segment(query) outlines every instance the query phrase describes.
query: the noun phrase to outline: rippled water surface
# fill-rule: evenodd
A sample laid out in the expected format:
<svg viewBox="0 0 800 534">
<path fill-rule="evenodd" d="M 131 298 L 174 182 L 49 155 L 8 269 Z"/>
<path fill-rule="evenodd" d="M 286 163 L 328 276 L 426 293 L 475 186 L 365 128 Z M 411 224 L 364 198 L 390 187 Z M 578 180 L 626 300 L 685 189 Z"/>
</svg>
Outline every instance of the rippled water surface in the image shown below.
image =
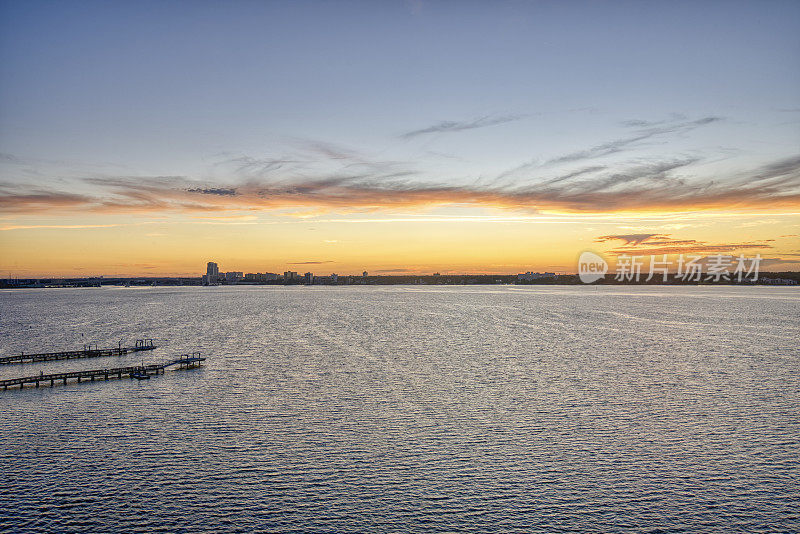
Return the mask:
<svg viewBox="0 0 800 534">
<path fill-rule="evenodd" d="M 161 345 L 156 351 L 131 356 L 0 367 L 2 378 L 68 369 L 109 367 L 156 361 L 198 349 L 209 357 L 203 369 L 169 372 L 146 381 L 114 380 L 0 392 L 0 530 L 24 532 L 218 532 L 798 532 L 800 523 L 800 293 L 795 288 L 719 287 L 370 287 L 257 287 L 21 290 L 0 292 L 0 355 L 79 348 L 90 341 L 107 347 L 149 336 Z"/>
</svg>

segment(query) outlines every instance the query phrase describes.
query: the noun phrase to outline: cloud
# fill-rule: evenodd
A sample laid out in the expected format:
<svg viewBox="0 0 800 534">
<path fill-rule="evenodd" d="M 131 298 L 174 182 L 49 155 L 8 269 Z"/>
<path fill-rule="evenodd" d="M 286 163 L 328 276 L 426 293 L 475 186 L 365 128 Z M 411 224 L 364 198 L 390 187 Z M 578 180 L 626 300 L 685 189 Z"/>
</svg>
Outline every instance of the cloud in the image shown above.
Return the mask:
<svg viewBox="0 0 800 534">
<path fill-rule="evenodd" d="M 747 178 L 747 182 L 751 184 L 756 184 L 759 182 L 770 182 L 774 185 L 788 183 L 796 182 L 798 177 L 798 171 L 800 168 L 800 154 L 792 157 L 786 158 L 766 165 L 761 168 L 755 173 Z"/>
<path fill-rule="evenodd" d="M 332 143 L 315 140 L 303 140 L 301 143 L 307 151 L 320 155 L 326 158 L 337 160 L 351 160 L 362 161 L 363 157 L 354 151 Z"/>
<path fill-rule="evenodd" d="M 187 189 L 188 192 L 193 193 L 198 193 L 212 195 L 228 196 L 232 196 L 236 194 L 236 190 L 229 188 L 195 188 L 193 189 Z"/>
<path fill-rule="evenodd" d="M 22 159 L 15 155 L 7 153 L 0 153 L 0 162 L 10 164 L 23 164 L 24 162 Z"/>
<path fill-rule="evenodd" d="M 285 158 L 256 158 L 248 156 L 235 156 L 217 164 L 219 166 L 225 166 L 232 167 L 235 173 L 241 175 L 251 175 L 262 176 L 281 169 L 288 165 L 297 163 L 299 161 Z"/>
<path fill-rule="evenodd" d="M 636 256 L 689 254 L 687 255 L 722 254 L 732 254 L 738 251 L 769 249 L 774 248 L 769 244 L 769 240 L 745 242 L 716 244 L 692 239 L 674 239 L 667 234 L 623 234 L 600 236 L 594 241 L 598 242 L 623 241 L 622 246 L 606 252 L 613 256 L 627 255 Z"/>
<path fill-rule="evenodd" d="M 16 186 L 10 185 L 0 186 L 0 212 L 25 213 L 34 213 L 42 211 L 58 210 L 81 209 L 91 204 L 95 200 L 91 196 L 55 191 L 48 191 L 37 188 L 27 189 L 20 192 L 15 191 Z"/>
<path fill-rule="evenodd" d="M 79 225 L 12 225 L 0 227 L 0 231 L 22 230 L 31 229 L 77 229 L 100 228 L 107 228 L 124 226 L 121 224 L 107 224 Z"/>
<path fill-rule="evenodd" d="M 198 219 L 218 221 L 253 221 L 259 218 L 255 215 L 216 215 L 214 216 L 196 216 L 193 218 Z"/>
<path fill-rule="evenodd" d="M 777 265 L 789 265 L 800 264 L 800 260 L 779 258 L 763 258 L 760 263 L 760 268 L 769 267 L 773 267 Z"/>
<path fill-rule="evenodd" d="M 626 121 L 622 124 L 630 127 L 634 126 L 640 128 L 634 135 L 610 141 L 588 148 L 544 161 L 532 160 L 502 173 L 498 176 L 498 180 L 518 175 L 522 173 L 544 167 L 576 163 L 600 158 L 625 151 L 634 147 L 638 143 L 656 137 L 671 134 L 684 133 L 708 124 L 724 120 L 719 117 L 711 116 L 687 122 L 683 116 L 677 115 L 670 121 L 663 121 L 653 122 L 641 120 Z M 554 178 L 551 183 L 554 183 L 580 175 L 598 172 L 607 169 L 602 165 L 594 165 L 580 169 L 567 174 Z"/>
<path fill-rule="evenodd" d="M 520 185 L 464 185 L 418 180 L 414 170 L 405 168 L 395 162 L 369 162 L 331 172 L 298 177 L 293 173 L 268 180 L 243 177 L 237 183 L 221 185 L 179 176 L 115 176 L 87 178 L 77 185 L 83 190 L 92 185 L 92 194 L 82 194 L 48 190 L 25 184 L 0 184 L 0 214 L 33 214 L 45 211 L 59 213 L 155 213 L 224 214 L 230 212 L 286 209 L 343 212 L 409 209 L 451 205 L 477 206 L 523 210 L 533 213 L 548 211 L 576 213 L 608 213 L 628 211 L 668 212 L 713 209 L 764 209 L 771 212 L 800 209 L 800 156 L 792 156 L 737 175 L 709 180 L 691 179 L 690 170 L 697 158 L 656 161 L 612 168 L 597 167 L 568 172 L 539 182 Z"/>
<path fill-rule="evenodd" d="M 581 176 L 595 174 L 607 169 L 607 167 L 602 165 L 595 165 L 575 170 L 548 180 L 542 183 L 542 185 L 550 185 L 572 179 Z M 498 176 L 496 181 L 500 181 L 507 178 L 519 175 L 522 171 L 528 171 L 540 165 L 538 161 L 530 161 L 502 173 Z"/>
<path fill-rule="evenodd" d="M 645 241 L 646 241 L 655 237 L 667 237 L 663 234 L 622 234 L 620 235 L 611 235 L 601 236 L 594 240 L 597 242 L 604 242 L 616 240 L 624 241 L 624 245 L 638 245 Z"/>
<path fill-rule="evenodd" d="M 326 260 L 324 261 L 312 261 L 294 262 L 290 262 L 287 264 L 292 265 L 315 265 L 322 264 L 335 263 L 335 261 L 331 260 Z"/>
<path fill-rule="evenodd" d="M 620 123 L 624 126 L 629 127 L 635 127 L 639 128 L 656 126 L 664 123 L 664 121 L 658 121 L 636 120 L 627 120 Z"/>
<path fill-rule="evenodd" d="M 492 126 L 519 120 L 525 117 L 525 115 L 510 115 L 508 116 L 492 117 L 486 116 L 470 121 L 443 121 L 422 129 L 415 130 L 404 133 L 399 137 L 408 139 L 422 135 L 434 133 L 442 133 L 455 132 Z"/>
<path fill-rule="evenodd" d="M 645 126 L 633 135 L 597 145 L 591 148 L 574 152 L 549 160 L 547 165 L 568 163 L 599 158 L 621 152 L 640 142 L 656 137 L 672 134 L 686 133 L 702 126 L 722 121 L 721 117 L 710 116 L 690 121 L 677 121 L 664 124 L 660 123 L 652 123 L 644 121 L 629 121 L 627 125 Z"/>
</svg>

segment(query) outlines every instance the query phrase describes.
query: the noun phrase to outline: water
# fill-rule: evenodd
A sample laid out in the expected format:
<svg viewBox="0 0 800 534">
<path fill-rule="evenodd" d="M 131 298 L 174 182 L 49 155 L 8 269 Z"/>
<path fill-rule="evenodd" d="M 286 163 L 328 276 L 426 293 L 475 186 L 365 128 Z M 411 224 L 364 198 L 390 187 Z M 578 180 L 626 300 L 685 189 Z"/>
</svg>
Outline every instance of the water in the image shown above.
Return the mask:
<svg viewBox="0 0 800 534">
<path fill-rule="evenodd" d="M 793 288 L 727 287 L 258 287 L 20 290 L 0 292 L 0 354 L 79 348 L 88 341 L 109 347 L 141 337 L 155 337 L 161 347 L 152 353 L 0 368 L 1 377 L 155 361 L 199 349 L 209 357 L 203 369 L 170 372 L 146 381 L 119 380 L 0 392 L 0 530 L 22 532 L 253 532 L 800 532 L 800 294 Z"/>
</svg>

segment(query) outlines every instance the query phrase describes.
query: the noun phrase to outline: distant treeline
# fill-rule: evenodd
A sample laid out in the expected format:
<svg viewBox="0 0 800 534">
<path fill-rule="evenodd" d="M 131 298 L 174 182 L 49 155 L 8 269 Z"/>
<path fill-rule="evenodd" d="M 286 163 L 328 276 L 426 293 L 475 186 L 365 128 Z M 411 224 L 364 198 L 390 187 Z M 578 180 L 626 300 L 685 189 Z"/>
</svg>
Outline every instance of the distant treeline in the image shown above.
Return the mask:
<svg viewBox="0 0 800 534">
<path fill-rule="evenodd" d="M 340 276 L 337 281 L 327 277 L 315 277 L 311 283 L 303 278 L 288 281 L 278 280 L 259 282 L 248 281 L 222 282 L 218 285 L 415 285 L 495 285 L 499 284 L 534 285 L 583 285 L 578 276 L 572 274 L 558 275 L 530 280 L 521 279 L 516 275 L 408 275 Z M 112 286 L 202 286 L 202 277 L 163 277 L 107 278 L 52 278 L 30 279 L 0 279 L 0 288 L 89 287 Z M 800 272 L 761 272 L 755 285 L 791 285 L 800 284 Z M 615 274 L 609 273 L 592 285 L 665 285 L 660 275 L 653 277 L 650 281 L 646 281 L 647 275 L 643 274 L 638 281 L 617 280 Z M 706 280 L 705 274 L 700 280 L 684 280 L 668 274 L 666 285 L 691 285 L 706 284 L 710 285 L 731 284 L 753 285 L 752 279 L 739 282 L 735 279 L 718 281 Z"/>
</svg>

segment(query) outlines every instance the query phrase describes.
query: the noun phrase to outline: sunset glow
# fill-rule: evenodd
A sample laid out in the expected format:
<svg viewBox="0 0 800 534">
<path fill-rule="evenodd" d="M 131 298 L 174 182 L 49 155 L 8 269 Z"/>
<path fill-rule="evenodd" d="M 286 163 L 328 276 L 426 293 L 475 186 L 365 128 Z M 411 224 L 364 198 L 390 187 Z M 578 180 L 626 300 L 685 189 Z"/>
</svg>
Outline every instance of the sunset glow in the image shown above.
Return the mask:
<svg viewBox="0 0 800 534">
<path fill-rule="evenodd" d="M 660 253 L 760 253 L 772 270 L 796 270 L 800 262 L 800 70 L 794 54 L 800 44 L 788 17 L 775 14 L 751 25 L 747 5 L 683 17 L 689 6 L 665 8 L 661 16 L 680 18 L 691 55 L 673 49 L 673 40 L 653 38 L 667 29 L 648 17 L 636 21 L 634 32 L 613 36 L 597 27 L 636 16 L 616 6 L 561 6 L 557 11 L 529 5 L 467 8 L 454 20 L 444 5 L 377 7 L 352 12 L 320 5 L 313 20 L 332 24 L 299 24 L 305 13 L 296 5 L 242 4 L 222 14 L 212 7 L 198 8 L 186 19 L 175 4 L 157 5 L 138 28 L 124 23 L 137 7 L 95 4 L 90 19 L 54 5 L 43 11 L 6 3 L 3 10 L 0 123 L 0 272 L 9 276 L 199 275 L 210 258 L 232 271 L 281 272 L 294 267 L 341 273 L 510 273 L 531 270 L 575 272 L 575 258 L 583 251 Z M 470 40 L 479 20 L 499 37 L 486 47 Z M 378 34 L 363 20 L 396 21 Z M 568 32 L 550 29 L 551 21 L 573 19 Z M 324 49 L 304 46 L 306 34 L 329 44 Z M 659 235 L 632 243 L 612 236 Z M 721 28 L 710 40 L 704 16 Z M 132 39 L 144 27 L 153 44 Z M 148 53 L 152 46 L 168 51 L 157 58 Z M 180 46 L 169 46 L 175 32 L 182 37 Z M 600 70 L 618 72 L 611 80 Z"/>
</svg>

